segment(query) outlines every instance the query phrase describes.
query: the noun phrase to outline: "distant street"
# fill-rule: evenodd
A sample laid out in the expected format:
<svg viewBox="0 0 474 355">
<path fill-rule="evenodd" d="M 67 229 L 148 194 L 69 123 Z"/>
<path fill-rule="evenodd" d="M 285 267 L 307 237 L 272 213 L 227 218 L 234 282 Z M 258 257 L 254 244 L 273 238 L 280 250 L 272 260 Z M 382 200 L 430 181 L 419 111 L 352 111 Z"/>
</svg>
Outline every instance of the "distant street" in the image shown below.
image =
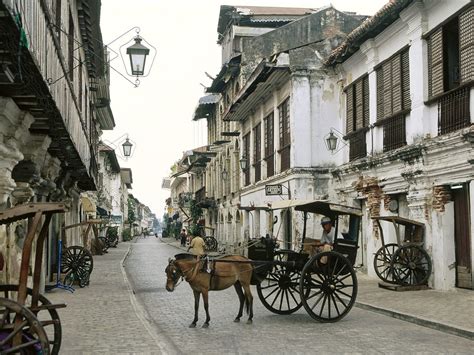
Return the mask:
<svg viewBox="0 0 474 355">
<path fill-rule="evenodd" d="M 206 354 L 239 353 L 275 354 L 328 352 L 335 353 L 392 353 L 396 352 L 457 353 L 470 353 L 474 343 L 466 339 L 447 334 L 361 309 L 353 308 L 349 315 L 341 321 L 333 324 L 316 323 L 302 310 L 290 316 L 274 315 L 262 306 L 254 288 L 254 323 L 250 325 L 245 324 L 245 314 L 241 323 L 232 323 L 238 308 L 237 296 L 233 288 L 224 291 L 211 293 L 210 300 L 211 323 L 209 329 L 201 328 L 205 315 L 201 300 L 200 317 L 196 330 L 187 328 L 193 317 L 193 295 L 189 286 L 185 281 L 171 294 L 165 290 L 165 275 L 164 270 L 170 257 L 179 252 L 177 248 L 164 243 L 151 236 L 145 239 L 139 239 L 132 246 L 131 252 L 126 262 L 125 267 L 137 299 L 145 308 L 156 332 L 167 344 L 168 351 L 172 353 L 201 353 Z"/>
</svg>

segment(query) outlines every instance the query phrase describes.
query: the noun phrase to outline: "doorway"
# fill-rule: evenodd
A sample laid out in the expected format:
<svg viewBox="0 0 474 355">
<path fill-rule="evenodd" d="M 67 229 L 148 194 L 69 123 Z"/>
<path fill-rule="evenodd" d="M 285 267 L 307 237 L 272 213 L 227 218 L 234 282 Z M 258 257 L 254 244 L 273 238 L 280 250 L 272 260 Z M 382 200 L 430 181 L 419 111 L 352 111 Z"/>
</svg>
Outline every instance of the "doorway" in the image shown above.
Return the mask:
<svg viewBox="0 0 474 355">
<path fill-rule="evenodd" d="M 471 254 L 470 218 L 469 191 L 467 185 L 463 184 L 461 188 L 456 189 L 452 189 L 452 196 L 454 201 L 455 229 L 455 246 L 456 268 L 456 287 L 462 288 L 473 289 L 472 275 Z"/>
</svg>

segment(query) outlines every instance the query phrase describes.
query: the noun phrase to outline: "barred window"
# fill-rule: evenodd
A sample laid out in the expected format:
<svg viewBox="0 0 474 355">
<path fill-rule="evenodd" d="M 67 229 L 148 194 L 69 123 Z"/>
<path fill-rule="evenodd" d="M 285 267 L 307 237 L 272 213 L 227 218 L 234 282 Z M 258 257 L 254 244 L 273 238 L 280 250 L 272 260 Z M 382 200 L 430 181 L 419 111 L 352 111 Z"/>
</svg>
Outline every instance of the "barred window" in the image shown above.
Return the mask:
<svg viewBox="0 0 474 355">
<path fill-rule="evenodd" d="M 350 149 L 350 161 L 367 155 L 366 146 L 365 133 L 368 128 L 369 122 L 369 89 L 368 76 L 367 74 L 350 85 L 346 89 L 346 137 L 349 141 Z"/>
<path fill-rule="evenodd" d="M 253 153 L 254 151 L 253 159 L 253 163 L 255 175 L 255 182 L 256 182 L 260 181 L 261 177 L 261 125 L 260 123 L 254 128 L 253 132 L 254 138 L 254 146 Z"/>
<path fill-rule="evenodd" d="M 243 157 L 247 158 L 248 165 L 247 163 L 247 167 L 244 171 L 244 186 L 246 186 L 250 184 L 250 170 L 249 166 L 250 160 L 250 133 L 245 134 L 242 139 L 243 141 Z"/>
<path fill-rule="evenodd" d="M 270 113 L 264 120 L 265 133 L 264 138 L 265 150 L 264 152 L 265 154 L 264 158 L 266 162 L 267 170 L 267 178 L 274 175 L 274 113 Z"/>
<path fill-rule="evenodd" d="M 280 153 L 280 171 L 282 172 L 290 168 L 290 148 L 291 144 L 290 137 L 290 122 L 289 109 L 290 111 L 289 102 L 289 97 L 278 107 L 279 115 L 279 128 L 280 148 L 278 152 Z"/>
<path fill-rule="evenodd" d="M 383 126 L 383 139 L 384 151 L 388 151 L 406 145 L 405 113 L 411 108 L 409 73 L 409 59 L 408 48 L 396 54 L 384 62 L 376 69 L 377 93 L 377 124 Z"/>
</svg>

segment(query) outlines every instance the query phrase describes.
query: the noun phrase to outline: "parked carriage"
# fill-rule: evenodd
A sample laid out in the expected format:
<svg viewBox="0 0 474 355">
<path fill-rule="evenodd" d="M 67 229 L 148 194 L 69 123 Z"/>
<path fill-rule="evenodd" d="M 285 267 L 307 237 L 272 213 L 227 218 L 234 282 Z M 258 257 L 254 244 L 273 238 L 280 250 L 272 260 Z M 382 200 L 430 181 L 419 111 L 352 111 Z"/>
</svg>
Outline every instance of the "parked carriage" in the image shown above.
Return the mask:
<svg viewBox="0 0 474 355">
<path fill-rule="evenodd" d="M 45 297 L 40 294 L 40 283 L 44 243 L 47 236 L 51 219 L 54 214 L 67 212 L 68 208 L 62 203 L 30 203 L 10 208 L 0 212 L 0 225 L 11 223 L 28 218 L 28 231 L 24 240 L 18 285 L 0 285 L 0 316 L 2 320 L 0 324 L 0 353 L 44 354 L 59 354 L 61 343 L 61 323 L 56 309 L 67 306 L 63 304 L 53 304 Z M 36 239 L 35 256 L 32 278 L 32 288 L 27 287 L 28 276 L 32 249 Z"/>
<path fill-rule="evenodd" d="M 431 274 L 432 266 L 431 260 L 428 254 L 423 248 L 424 240 L 424 224 L 416 221 L 397 216 L 373 217 L 373 219 L 378 227 L 382 243 L 382 247 L 375 253 L 374 260 L 374 268 L 376 273 L 382 281 L 392 284 L 397 284 L 403 286 L 418 286 L 427 284 L 429 278 Z M 386 237 L 380 221 L 391 222 L 395 230 L 396 238 L 396 242 L 386 243 Z"/>
<path fill-rule="evenodd" d="M 324 201 L 289 200 L 277 202 L 272 205 L 272 209 L 293 208 L 297 211 L 302 211 L 304 220 L 302 246 L 300 251 L 286 250 L 277 250 L 272 240 L 262 238 L 262 242 L 249 247 L 248 257 L 254 261 L 256 274 L 259 281 L 256 286 L 259 298 L 265 307 L 272 312 L 278 314 L 291 314 L 303 306 L 309 315 L 317 321 L 326 322 L 334 322 L 340 320 L 350 311 L 356 300 L 358 286 L 356 274 L 353 266 L 355 262 L 357 251 L 361 210 L 350 206 L 345 206 Z M 307 236 L 306 230 L 309 213 L 331 218 L 335 232 L 335 236 L 343 236 L 336 239 L 332 251 L 324 252 L 307 253 L 304 247 Z M 342 231 L 343 223 L 347 229 Z M 319 239 L 319 232 L 315 239 Z"/>
</svg>

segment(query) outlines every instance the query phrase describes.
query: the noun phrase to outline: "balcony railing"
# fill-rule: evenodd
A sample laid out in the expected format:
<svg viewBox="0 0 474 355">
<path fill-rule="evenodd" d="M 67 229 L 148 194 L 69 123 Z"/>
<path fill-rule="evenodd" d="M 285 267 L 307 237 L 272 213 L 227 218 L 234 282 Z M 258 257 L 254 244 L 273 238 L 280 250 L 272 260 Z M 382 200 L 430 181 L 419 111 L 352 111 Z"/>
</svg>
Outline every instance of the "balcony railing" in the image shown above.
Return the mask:
<svg viewBox="0 0 474 355">
<path fill-rule="evenodd" d="M 383 124 L 383 151 L 385 152 L 390 151 L 403 146 L 406 145 L 406 123 L 405 115 L 401 114 L 393 117 L 387 120 Z"/>
<path fill-rule="evenodd" d="M 441 135 L 466 127 L 470 125 L 470 112 L 469 108 L 470 96 L 470 86 L 466 86 L 458 89 L 442 97 L 438 102 L 438 133 Z"/>
<path fill-rule="evenodd" d="M 366 129 L 362 129 L 353 133 L 347 138 L 349 141 L 349 157 L 350 161 L 367 156 L 366 139 Z"/>
</svg>

